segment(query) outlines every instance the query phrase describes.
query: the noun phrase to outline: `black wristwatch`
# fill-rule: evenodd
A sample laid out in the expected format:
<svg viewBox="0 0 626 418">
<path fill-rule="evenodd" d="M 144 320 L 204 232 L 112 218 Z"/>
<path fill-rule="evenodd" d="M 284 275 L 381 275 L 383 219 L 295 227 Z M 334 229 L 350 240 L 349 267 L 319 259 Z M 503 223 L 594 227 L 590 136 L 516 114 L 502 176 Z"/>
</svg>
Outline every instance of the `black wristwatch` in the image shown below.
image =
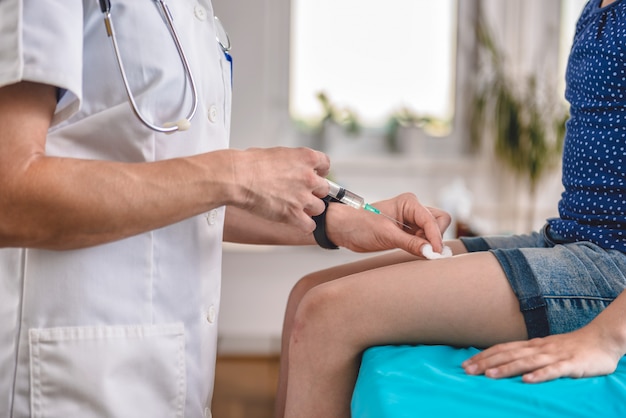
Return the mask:
<svg viewBox="0 0 626 418">
<path fill-rule="evenodd" d="M 325 249 L 338 249 L 339 247 L 329 239 L 326 233 L 326 213 L 330 202 L 335 201 L 332 197 L 328 196 L 322 199 L 324 203 L 325 207 L 323 212 L 319 215 L 311 217 L 316 222 L 316 227 L 313 234 L 316 241 L 319 246 Z"/>
</svg>

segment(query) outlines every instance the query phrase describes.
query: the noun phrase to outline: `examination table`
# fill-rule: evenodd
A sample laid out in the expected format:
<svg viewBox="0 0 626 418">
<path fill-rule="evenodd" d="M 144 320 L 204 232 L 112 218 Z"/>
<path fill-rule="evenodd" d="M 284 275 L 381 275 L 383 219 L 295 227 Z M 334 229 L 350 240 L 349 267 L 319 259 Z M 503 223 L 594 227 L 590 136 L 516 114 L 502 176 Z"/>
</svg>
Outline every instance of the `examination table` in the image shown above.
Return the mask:
<svg viewBox="0 0 626 418">
<path fill-rule="evenodd" d="M 495 380 L 480 376 L 468 376 L 460 366 L 463 361 L 479 351 L 474 348 L 455 348 L 447 346 L 381 346 L 368 349 L 364 352 L 351 406 L 353 418 L 450 417 L 511 418 L 547 417 L 552 418 L 571 417 L 626 417 L 626 357 L 622 358 L 615 373 L 605 376 L 577 379 L 565 378 L 538 384 L 527 384 L 522 382 L 520 377 Z"/>
</svg>

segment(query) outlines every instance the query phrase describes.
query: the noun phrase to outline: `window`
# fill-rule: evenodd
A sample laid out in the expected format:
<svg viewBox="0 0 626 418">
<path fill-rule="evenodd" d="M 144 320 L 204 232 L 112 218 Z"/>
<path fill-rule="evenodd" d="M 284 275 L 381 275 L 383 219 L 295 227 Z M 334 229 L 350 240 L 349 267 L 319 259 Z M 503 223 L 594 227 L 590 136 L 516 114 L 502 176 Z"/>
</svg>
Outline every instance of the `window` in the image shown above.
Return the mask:
<svg viewBox="0 0 626 418">
<path fill-rule="evenodd" d="M 332 103 L 355 112 L 364 125 L 380 125 L 395 111 L 405 107 L 418 115 L 451 121 L 454 110 L 456 44 L 457 34 L 457 0 L 451 0 L 340 0 L 292 0 L 291 48 L 289 110 L 292 118 L 302 120 L 317 119 L 322 113 L 322 107 L 317 98 L 318 93 L 324 92 Z"/>
</svg>

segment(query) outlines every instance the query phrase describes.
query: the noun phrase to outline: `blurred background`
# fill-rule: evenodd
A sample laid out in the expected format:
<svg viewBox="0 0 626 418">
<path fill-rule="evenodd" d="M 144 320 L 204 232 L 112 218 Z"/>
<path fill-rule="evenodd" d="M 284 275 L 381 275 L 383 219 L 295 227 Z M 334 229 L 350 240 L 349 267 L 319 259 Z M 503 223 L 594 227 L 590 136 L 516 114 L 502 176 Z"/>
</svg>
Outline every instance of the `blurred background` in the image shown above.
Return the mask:
<svg viewBox="0 0 626 418">
<path fill-rule="evenodd" d="M 541 227 L 548 217 L 556 216 L 560 192 L 560 152 L 568 109 L 563 97 L 565 64 L 577 17 L 587 0 L 528 0 L 516 2 L 497 0 L 272 0 L 213 0 L 213 8 L 231 37 L 234 62 L 231 146 L 237 148 L 283 146 L 308 146 L 330 154 L 333 180 L 373 202 L 405 192 L 414 192 L 424 204 L 444 208 L 453 215 L 453 223 L 446 236 L 523 233 Z M 327 251 L 317 248 L 225 246 L 218 351 L 219 356 L 216 400 L 226 400 L 227 406 L 214 406 L 214 417 L 262 417 L 272 395 L 283 315 L 288 294 L 294 283 L 306 273 L 363 257 L 345 250 Z M 241 405 L 239 397 L 245 377 L 268 385 L 247 407 Z M 244 376 L 237 381 L 235 368 Z M 271 361 L 260 365 L 254 359 Z"/>
</svg>

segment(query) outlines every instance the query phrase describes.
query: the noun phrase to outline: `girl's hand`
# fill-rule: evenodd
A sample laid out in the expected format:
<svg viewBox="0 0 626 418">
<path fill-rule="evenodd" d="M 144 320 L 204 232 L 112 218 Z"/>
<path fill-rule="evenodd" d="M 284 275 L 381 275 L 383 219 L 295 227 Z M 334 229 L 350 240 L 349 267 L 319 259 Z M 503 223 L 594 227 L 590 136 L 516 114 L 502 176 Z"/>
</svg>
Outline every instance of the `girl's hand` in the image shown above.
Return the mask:
<svg viewBox="0 0 626 418">
<path fill-rule="evenodd" d="M 414 255 L 421 256 L 421 247 L 425 244 L 430 243 L 436 252 L 441 252 L 443 248 L 442 234 L 449 225 L 451 218 L 449 214 L 441 210 L 424 206 L 420 203 L 414 194 L 404 193 L 392 199 L 377 202 L 372 204 L 383 213 L 409 226 L 411 229 L 406 228 L 381 215 L 362 210 L 352 208 L 335 202 L 329 206 L 327 214 L 327 235 L 336 244 L 356 252 L 368 252 L 395 249 L 402 249 Z"/>
<path fill-rule="evenodd" d="M 604 375 L 614 372 L 622 355 L 618 350 L 613 350 L 614 344 L 607 344 L 599 327 L 591 324 L 571 333 L 554 335 L 529 340 L 499 344 L 487 349 L 465 361 L 462 365 L 467 373 L 473 375 L 483 374 L 488 377 L 499 378 L 522 375 L 522 381 L 529 383 L 538 383 L 564 377 L 577 378 Z"/>
</svg>

